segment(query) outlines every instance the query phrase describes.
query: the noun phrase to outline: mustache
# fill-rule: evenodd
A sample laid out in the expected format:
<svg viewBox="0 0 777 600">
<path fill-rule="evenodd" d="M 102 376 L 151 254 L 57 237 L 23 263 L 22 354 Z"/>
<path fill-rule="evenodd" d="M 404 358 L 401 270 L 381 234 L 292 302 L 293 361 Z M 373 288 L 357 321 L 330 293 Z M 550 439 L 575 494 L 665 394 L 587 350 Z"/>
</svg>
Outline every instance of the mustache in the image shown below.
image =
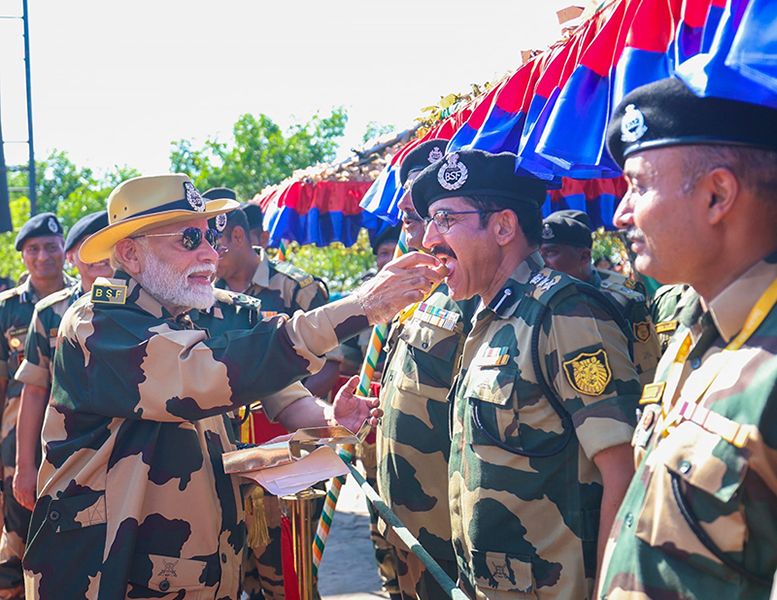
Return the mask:
<svg viewBox="0 0 777 600">
<path fill-rule="evenodd" d="M 436 257 L 443 255 L 453 259 L 457 259 L 456 255 L 449 246 L 445 245 L 438 245 L 431 249 L 431 254 Z"/>
<path fill-rule="evenodd" d="M 413 211 L 403 211 L 403 220 L 408 221 L 418 222 L 420 223 L 424 221 L 417 212 Z"/>
<path fill-rule="evenodd" d="M 644 233 L 640 229 L 636 227 L 632 227 L 627 230 L 626 237 L 631 242 L 643 242 L 645 239 Z"/>
</svg>

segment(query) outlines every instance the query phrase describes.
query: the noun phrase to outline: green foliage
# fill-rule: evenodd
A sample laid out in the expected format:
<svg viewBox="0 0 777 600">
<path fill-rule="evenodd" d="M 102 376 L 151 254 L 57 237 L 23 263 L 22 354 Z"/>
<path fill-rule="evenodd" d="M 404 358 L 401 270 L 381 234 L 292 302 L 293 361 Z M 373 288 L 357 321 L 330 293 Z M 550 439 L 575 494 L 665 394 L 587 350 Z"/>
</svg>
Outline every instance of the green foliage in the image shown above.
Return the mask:
<svg viewBox="0 0 777 600">
<path fill-rule="evenodd" d="M 367 125 L 362 141 L 365 143 L 378 138 L 384 135 L 395 131 L 395 126 L 391 125 L 382 124 L 376 121 L 370 121 Z"/>
<path fill-rule="evenodd" d="M 612 232 L 606 231 L 601 227 L 593 233 L 594 241 L 592 251 L 592 261 L 594 262 L 602 258 L 606 258 L 612 265 L 622 263 L 628 260 L 628 256 L 625 245 L 617 232 Z"/>
<path fill-rule="evenodd" d="M 199 190 L 222 186 L 233 188 L 242 199 L 249 199 L 267 186 L 278 183 L 290 176 L 295 170 L 333 159 L 338 145 L 337 141 L 343 134 L 347 118 L 345 110 L 341 107 L 333 110 L 329 117 L 314 115 L 308 123 L 293 125 L 285 132 L 266 115 L 243 114 L 233 126 L 233 141 L 225 142 L 209 139 L 202 148 L 195 148 L 190 140 L 181 140 L 173 143 L 170 158 L 172 172 L 187 173 Z"/>
<path fill-rule="evenodd" d="M 347 249 L 340 243 L 335 243 L 325 248 L 319 248 L 311 245 L 307 246 L 300 246 L 295 242 L 291 243 L 287 249 L 287 259 L 296 266 L 311 274 L 318 276 L 325 280 L 331 292 L 339 292 L 346 293 L 352 290 L 360 283 L 362 278 L 370 269 L 374 270 L 376 266 L 366 230 L 362 229 L 355 244 Z M 277 252 L 270 248 L 269 253 L 273 255 Z"/>
</svg>

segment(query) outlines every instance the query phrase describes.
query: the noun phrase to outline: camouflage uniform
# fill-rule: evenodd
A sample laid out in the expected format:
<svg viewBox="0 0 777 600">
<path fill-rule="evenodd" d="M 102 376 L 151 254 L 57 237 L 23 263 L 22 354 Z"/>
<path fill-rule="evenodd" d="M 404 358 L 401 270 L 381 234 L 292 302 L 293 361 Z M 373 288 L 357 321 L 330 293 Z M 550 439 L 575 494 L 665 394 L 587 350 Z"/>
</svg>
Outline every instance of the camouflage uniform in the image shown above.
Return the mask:
<svg viewBox="0 0 777 600">
<path fill-rule="evenodd" d="M 279 261 L 275 259 L 270 259 L 263 248 L 255 248 L 261 259 L 249 286 L 243 293 L 258 298 L 262 301 L 262 310 L 265 315 L 283 313 L 291 315 L 298 310 L 308 311 L 328 303 L 329 295 L 326 287 L 322 282 L 286 261 Z M 227 283 L 222 279 L 215 281 L 215 287 L 225 289 Z"/>
<path fill-rule="evenodd" d="M 447 469 L 450 446 L 448 431 L 449 409 L 447 398 L 465 339 L 479 299 L 455 302 L 449 298 L 447 286 L 443 284 L 421 305 L 417 305 L 412 317 L 403 323 L 396 321 L 389 335 L 387 367 L 384 373 L 380 404 L 384 411 L 382 425 L 378 430 L 378 483 L 381 496 L 424 547 L 455 581 L 456 575 L 455 555 L 451 543 Z M 392 530 L 383 532 L 397 551 L 399 583 L 405 598 L 445 598 L 449 597 Z"/>
<path fill-rule="evenodd" d="M 738 349 L 722 351 L 742 331 L 748 314 L 777 276 L 777 252 L 752 267 L 710 302 L 708 312 L 702 313 L 700 301 L 688 305 L 681 316 L 677 331 L 658 368 L 657 383 L 645 389 L 641 403 L 644 410 L 633 440 L 638 469 L 621 506 L 608 541 L 598 597 L 610 599 L 766 599 L 777 564 L 777 328 L 777 307 L 763 306 L 764 319 Z"/>
<path fill-rule="evenodd" d="M 196 327 L 187 313 L 174 318 L 131 278 L 118 271 L 114 281 L 98 280 L 89 293 L 74 304 L 62 319 L 55 357 L 53 389 L 44 424 L 44 456 L 39 478 L 39 496 L 30 526 L 30 538 L 24 560 L 27 598 L 197 598 L 201 600 L 239 597 L 241 563 L 245 532 L 238 482 L 224 474 L 220 454 L 234 448 L 224 414 L 260 395 L 275 393 L 296 379 L 323 366 L 322 354 L 366 326 L 367 320 L 356 299 L 284 322 L 286 317 L 264 320 L 249 331 L 235 331 L 209 339 L 206 331 Z M 234 303 L 256 307 L 256 301 L 231 293 Z M 271 417 L 286 407 L 266 406 Z"/>
<path fill-rule="evenodd" d="M 0 449 L 3 471 L 3 510 L 4 526 L 0 548 L 0 598 L 14 598 L 16 593 L 21 594 L 23 585 L 21 560 L 24 550 L 31 513 L 17 502 L 13 495 L 12 483 L 15 470 L 16 450 L 16 422 L 19 410 L 22 382 L 13 377 L 24 358 L 28 331 L 38 297 L 28 277 L 21 285 L 0 294 L 0 326 L 4 334 L 0 340 L 0 377 L 7 380 L 6 396 L 3 411 Z M 65 284 L 72 284 L 73 280 L 63 274 Z"/>
<path fill-rule="evenodd" d="M 665 352 L 678 326 L 678 316 L 689 302 L 695 302 L 699 297 L 689 285 L 679 284 L 675 285 L 663 286 L 658 289 L 654 297 L 651 311 L 661 345 L 661 354 Z"/>
<path fill-rule="evenodd" d="M 601 451 L 630 441 L 641 384 L 629 355 L 627 338 L 603 305 L 582 292 L 591 286 L 546 268 L 536 251 L 520 264 L 490 304 L 478 312 L 464 347 L 461 368 L 455 383 L 449 490 L 453 544 L 457 557 L 461 585 L 473 598 L 499 600 L 527 597 L 582 600 L 591 597 L 596 568 L 597 541 L 602 490 L 602 478 L 592 459 Z M 531 337 L 537 332 L 537 358 L 547 384 L 546 389 L 535 374 Z"/>
<path fill-rule="evenodd" d="M 636 283 L 626 276 L 606 270 L 593 269 L 591 279 L 587 282 L 599 289 L 613 299 L 621 309 L 623 314 L 631 326 L 634 338 L 633 353 L 633 358 L 640 381 L 643 386 L 652 382 L 655 375 L 655 371 L 661 355 L 660 344 L 644 293 L 635 289 Z"/>
</svg>

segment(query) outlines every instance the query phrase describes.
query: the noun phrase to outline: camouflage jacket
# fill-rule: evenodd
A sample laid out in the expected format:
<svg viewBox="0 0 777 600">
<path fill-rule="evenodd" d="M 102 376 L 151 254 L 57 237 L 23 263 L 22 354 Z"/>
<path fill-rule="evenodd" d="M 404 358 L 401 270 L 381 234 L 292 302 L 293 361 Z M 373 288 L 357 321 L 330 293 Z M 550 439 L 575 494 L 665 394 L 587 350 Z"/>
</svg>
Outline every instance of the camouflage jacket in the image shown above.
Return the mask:
<svg viewBox="0 0 777 600">
<path fill-rule="evenodd" d="M 622 598 L 755 600 L 768 598 L 772 577 L 777 565 L 777 354 L 777 307 L 764 306 L 765 317 L 740 348 L 723 351 L 742 331 L 749 313 L 770 285 L 777 280 L 777 252 L 749 269 L 709 303 L 708 312 L 694 311 L 700 316 L 690 327 L 682 318 L 677 331 L 658 368 L 657 383 L 645 389 L 641 403 L 644 411 L 632 441 L 639 466 L 619 511 L 608 541 L 598 597 L 613 600 Z"/>
<path fill-rule="evenodd" d="M 642 386 L 653 382 L 656 368 L 661 356 L 660 344 L 644 293 L 635 289 L 635 282 L 624 275 L 609 271 L 594 269 L 590 284 L 599 289 L 615 301 L 630 324 L 634 338 L 633 351 L 634 361 Z"/>
<path fill-rule="evenodd" d="M 84 292 L 79 284 L 53 293 L 36 303 L 25 345 L 24 360 L 14 376 L 16 380 L 24 384 L 30 384 L 49 389 L 53 375 L 53 358 L 57 337 L 59 325 L 65 312 Z"/>
<path fill-rule="evenodd" d="M 118 271 L 114 280 L 98 279 L 91 292 L 75 302 L 63 317 L 57 342 L 52 393 L 43 428 L 44 456 L 39 475 L 39 497 L 34 510 L 24 562 L 27 598 L 194 598 L 204 600 L 239 597 L 241 562 L 245 535 L 238 483 L 223 473 L 221 454 L 233 448 L 223 414 L 264 394 L 273 393 L 324 365 L 323 353 L 367 325 L 367 320 L 357 300 L 348 299 L 290 320 L 283 316 L 261 321 L 250 330 L 232 331 L 214 338 L 195 326 L 187 313 L 174 318 L 135 281 Z M 232 294 L 237 305 L 246 297 Z"/>
<path fill-rule="evenodd" d="M 298 310 L 306 311 L 322 306 L 328 302 L 329 298 L 328 290 L 322 282 L 288 262 L 269 258 L 263 248 L 255 248 L 261 259 L 249 286 L 243 293 L 258 298 L 262 301 L 262 310 L 265 316 L 272 316 L 279 313 L 291 315 Z M 225 289 L 227 283 L 222 279 L 215 281 L 215 287 Z"/>
<path fill-rule="evenodd" d="M 517 268 L 488 307 L 480 308 L 464 347 L 462 365 L 455 387 L 449 490 L 453 540 L 462 583 L 472 597 L 495 599 L 525 597 L 580 600 L 592 597 L 603 479 L 592 459 L 598 452 L 631 440 L 640 388 L 637 373 L 630 359 L 627 337 L 602 305 L 579 291 L 586 284 L 544 267 L 538 252 L 531 255 Z M 538 358 L 544 378 L 557 401 L 557 411 L 535 375 L 530 341 L 538 318 Z"/>
<path fill-rule="evenodd" d="M 680 315 L 688 305 L 697 303 L 699 297 L 695 290 L 687 285 L 678 284 L 678 285 L 663 286 L 657 290 L 651 310 L 657 332 L 661 345 L 661 353 L 665 352 L 678 326 Z"/>
<path fill-rule="evenodd" d="M 389 335 L 390 345 L 381 389 L 382 425 L 378 430 L 378 483 L 381 496 L 424 547 L 433 557 L 453 561 L 455 557 L 451 544 L 447 470 L 450 447 L 448 393 L 478 299 L 456 302 L 450 299 L 447 287 L 443 284 L 423 303 L 417 306 L 412 316 L 403 325 L 396 321 Z M 397 547 L 405 547 L 396 535 L 388 530 L 387 539 Z"/>
</svg>

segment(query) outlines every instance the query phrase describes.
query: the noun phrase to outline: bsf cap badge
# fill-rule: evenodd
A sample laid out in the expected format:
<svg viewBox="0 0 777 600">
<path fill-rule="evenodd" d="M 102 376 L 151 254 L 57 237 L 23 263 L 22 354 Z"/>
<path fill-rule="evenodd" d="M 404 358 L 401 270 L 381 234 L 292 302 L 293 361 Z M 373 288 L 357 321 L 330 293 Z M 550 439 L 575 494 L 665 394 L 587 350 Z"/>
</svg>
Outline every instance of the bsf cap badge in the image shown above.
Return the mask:
<svg viewBox="0 0 777 600">
<path fill-rule="evenodd" d="M 195 211 L 200 212 L 205 212 L 205 201 L 191 182 L 184 182 L 185 193 L 186 199 Z"/>
<path fill-rule="evenodd" d="M 621 141 L 627 143 L 633 143 L 639 140 L 649 130 L 645 124 L 645 118 L 642 112 L 633 104 L 630 104 L 625 107 L 625 111 L 621 121 Z"/>
<path fill-rule="evenodd" d="M 543 227 L 541 235 L 542 239 L 548 240 L 554 238 L 554 233 L 551 227 L 548 223 L 545 223 Z"/>
<path fill-rule="evenodd" d="M 47 225 L 49 230 L 53 233 L 57 233 L 59 230 L 59 228 L 56 221 L 53 217 L 50 217 L 47 221 Z"/>
<path fill-rule="evenodd" d="M 443 154 L 439 147 L 435 146 L 430 152 L 428 156 L 428 163 L 432 164 L 442 159 L 443 158 Z"/>
<path fill-rule="evenodd" d="M 215 228 L 219 233 L 223 232 L 227 224 L 228 219 L 226 213 L 221 213 L 215 217 Z"/>
<path fill-rule="evenodd" d="M 439 170 L 437 178 L 440 185 L 446 190 L 453 191 L 461 188 L 467 180 L 468 175 L 468 171 L 465 165 L 458 161 L 459 155 L 454 152 L 447 157 L 446 162 Z"/>
</svg>

